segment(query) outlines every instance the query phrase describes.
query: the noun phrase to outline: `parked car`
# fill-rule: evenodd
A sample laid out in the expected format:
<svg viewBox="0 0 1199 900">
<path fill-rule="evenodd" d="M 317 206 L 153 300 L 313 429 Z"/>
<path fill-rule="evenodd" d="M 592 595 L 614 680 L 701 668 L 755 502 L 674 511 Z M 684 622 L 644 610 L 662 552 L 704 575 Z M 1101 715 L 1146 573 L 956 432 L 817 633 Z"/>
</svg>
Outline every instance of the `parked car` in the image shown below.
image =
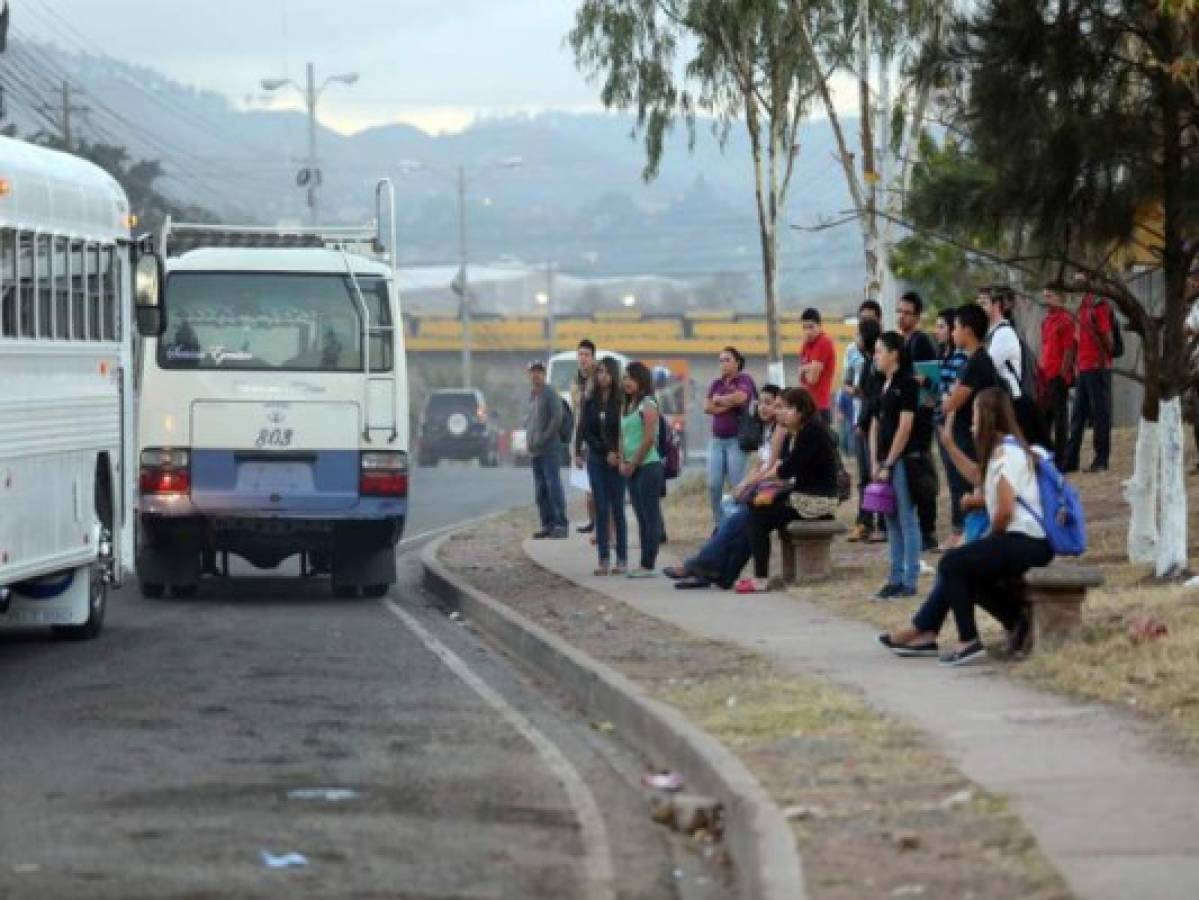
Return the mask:
<svg viewBox="0 0 1199 900">
<path fill-rule="evenodd" d="M 499 430 L 496 416 L 490 412 L 483 394 L 477 388 L 437 390 L 430 394 L 421 417 L 418 462 L 422 466 L 436 466 L 442 459 L 463 460 L 477 459 L 482 466 L 491 467 L 498 465 L 499 455 Z"/>
</svg>

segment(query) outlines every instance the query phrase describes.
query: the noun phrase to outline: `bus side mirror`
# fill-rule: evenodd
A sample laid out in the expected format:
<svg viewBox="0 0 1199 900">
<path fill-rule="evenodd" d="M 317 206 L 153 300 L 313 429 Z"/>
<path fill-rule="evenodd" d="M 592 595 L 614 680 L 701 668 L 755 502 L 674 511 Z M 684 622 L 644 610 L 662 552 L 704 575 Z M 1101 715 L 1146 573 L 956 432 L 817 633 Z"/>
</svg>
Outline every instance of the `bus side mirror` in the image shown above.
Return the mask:
<svg viewBox="0 0 1199 900">
<path fill-rule="evenodd" d="M 163 270 L 162 260 L 157 254 L 149 253 L 141 256 L 137 261 L 134 280 L 134 288 L 137 330 L 142 337 L 158 337 L 165 331 L 165 321 L 162 314 Z"/>
</svg>

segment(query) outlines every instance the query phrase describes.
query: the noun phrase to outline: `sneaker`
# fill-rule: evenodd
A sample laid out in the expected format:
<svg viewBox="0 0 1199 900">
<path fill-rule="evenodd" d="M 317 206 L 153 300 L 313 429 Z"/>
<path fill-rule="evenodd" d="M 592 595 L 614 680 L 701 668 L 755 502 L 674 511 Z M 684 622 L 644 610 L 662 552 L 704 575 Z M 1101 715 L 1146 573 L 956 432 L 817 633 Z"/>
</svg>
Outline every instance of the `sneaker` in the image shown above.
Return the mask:
<svg viewBox="0 0 1199 900">
<path fill-rule="evenodd" d="M 926 535 L 922 537 L 922 552 L 936 552 L 938 547 L 937 541 L 934 535 Z"/>
<path fill-rule="evenodd" d="M 919 592 L 917 588 L 900 587 L 891 599 L 901 599 L 912 598 L 918 596 Z"/>
<path fill-rule="evenodd" d="M 939 658 L 939 665 L 943 667 L 961 667 L 984 661 L 986 657 L 986 650 L 980 641 L 976 640 L 966 646 L 944 655 Z"/>
<path fill-rule="evenodd" d="M 882 633 L 877 636 L 877 642 L 882 646 L 897 656 L 907 658 L 938 657 L 938 644 L 934 641 L 918 644 L 895 644 L 888 633 Z"/>
<path fill-rule="evenodd" d="M 585 534 L 590 533 L 594 530 L 594 522 L 589 522 L 584 525 L 576 527 L 576 532 L 581 534 Z"/>
<path fill-rule="evenodd" d="M 633 579 L 641 579 L 654 577 L 658 574 L 652 569 L 638 568 L 627 571 L 627 577 Z"/>
<path fill-rule="evenodd" d="M 868 542 L 871 543 L 886 543 L 887 538 L 884 530 L 876 530 L 869 535 Z"/>
<path fill-rule="evenodd" d="M 546 539 L 551 536 L 551 531 L 548 529 L 541 529 L 533 534 L 532 538 L 536 540 Z"/>
<path fill-rule="evenodd" d="M 569 535 L 568 528 L 561 527 L 549 531 L 548 538 L 554 540 L 563 540 L 568 539 Z"/>
<path fill-rule="evenodd" d="M 879 601 L 885 601 L 893 599 L 897 596 L 904 590 L 903 586 L 899 584 L 887 583 L 878 591 L 873 595 L 871 599 Z"/>
<path fill-rule="evenodd" d="M 869 531 L 863 524 L 859 523 L 854 526 L 850 531 L 847 537 L 847 541 L 852 542 L 861 542 L 866 540 L 869 536 Z"/>
<path fill-rule="evenodd" d="M 931 576 L 936 574 L 937 569 L 933 566 L 921 559 L 919 563 L 919 576 Z"/>
<path fill-rule="evenodd" d="M 1009 657 L 1023 656 L 1029 652 L 1032 634 L 1031 619 L 1026 609 L 1017 620 L 1008 636 L 1007 652 Z"/>
<path fill-rule="evenodd" d="M 1108 471 L 1108 465 L 1104 463 L 1095 462 L 1086 469 L 1085 471 L 1092 474 L 1106 472 Z"/>
</svg>

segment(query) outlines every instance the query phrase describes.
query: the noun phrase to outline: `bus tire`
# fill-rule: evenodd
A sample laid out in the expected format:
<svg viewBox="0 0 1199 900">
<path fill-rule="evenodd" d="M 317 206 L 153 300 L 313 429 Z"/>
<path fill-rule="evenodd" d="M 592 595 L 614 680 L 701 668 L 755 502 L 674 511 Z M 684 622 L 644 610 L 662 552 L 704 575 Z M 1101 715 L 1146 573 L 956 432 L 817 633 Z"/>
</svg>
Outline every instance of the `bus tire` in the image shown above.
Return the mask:
<svg viewBox="0 0 1199 900">
<path fill-rule="evenodd" d="M 384 583 L 379 584 L 369 584 L 361 586 L 362 594 L 365 598 L 374 599 L 380 599 L 387 596 L 391 585 Z"/>
<path fill-rule="evenodd" d="M 107 608 L 107 588 L 100 565 L 94 563 L 86 567 L 82 567 L 81 572 L 86 572 L 89 585 L 88 616 L 84 623 L 76 625 L 64 625 L 52 626 L 52 632 L 56 637 L 66 640 L 89 640 L 98 636 L 102 628 Z"/>
</svg>

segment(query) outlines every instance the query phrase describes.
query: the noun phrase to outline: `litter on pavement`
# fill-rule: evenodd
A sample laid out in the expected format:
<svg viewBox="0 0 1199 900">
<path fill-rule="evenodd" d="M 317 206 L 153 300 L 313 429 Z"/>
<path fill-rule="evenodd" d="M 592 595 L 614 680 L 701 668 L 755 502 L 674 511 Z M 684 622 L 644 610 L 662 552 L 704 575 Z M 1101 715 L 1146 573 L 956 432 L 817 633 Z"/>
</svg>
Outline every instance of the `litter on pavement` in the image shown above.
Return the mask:
<svg viewBox="0 0 1199 900">
<path fill-rule="evenodd" d="M 351 789 L 337 788 L 314 788 L 310 789 L 297 789 L 288 791 L 287 798 L 291 800 L 311 801 L 342 802 L 356 799 L 359 795 L 357 791 Z"/>
<path fill-rule="evenodd" d="M 293 852 L 277 855 L 268 850 L 263 849 L 260 853 L 263 864 L 270 869 L 281 869 L 307 867 L 308 859 L 301 853 Z"/>
<path fill-rule="evenodd" d="M 642 784 L 647 788 L 665 791 L 679 791 L 684 787 L 685 781 L 682 775 L 676 772 L 648 772 L 643 775 Z"/>
</svg>

